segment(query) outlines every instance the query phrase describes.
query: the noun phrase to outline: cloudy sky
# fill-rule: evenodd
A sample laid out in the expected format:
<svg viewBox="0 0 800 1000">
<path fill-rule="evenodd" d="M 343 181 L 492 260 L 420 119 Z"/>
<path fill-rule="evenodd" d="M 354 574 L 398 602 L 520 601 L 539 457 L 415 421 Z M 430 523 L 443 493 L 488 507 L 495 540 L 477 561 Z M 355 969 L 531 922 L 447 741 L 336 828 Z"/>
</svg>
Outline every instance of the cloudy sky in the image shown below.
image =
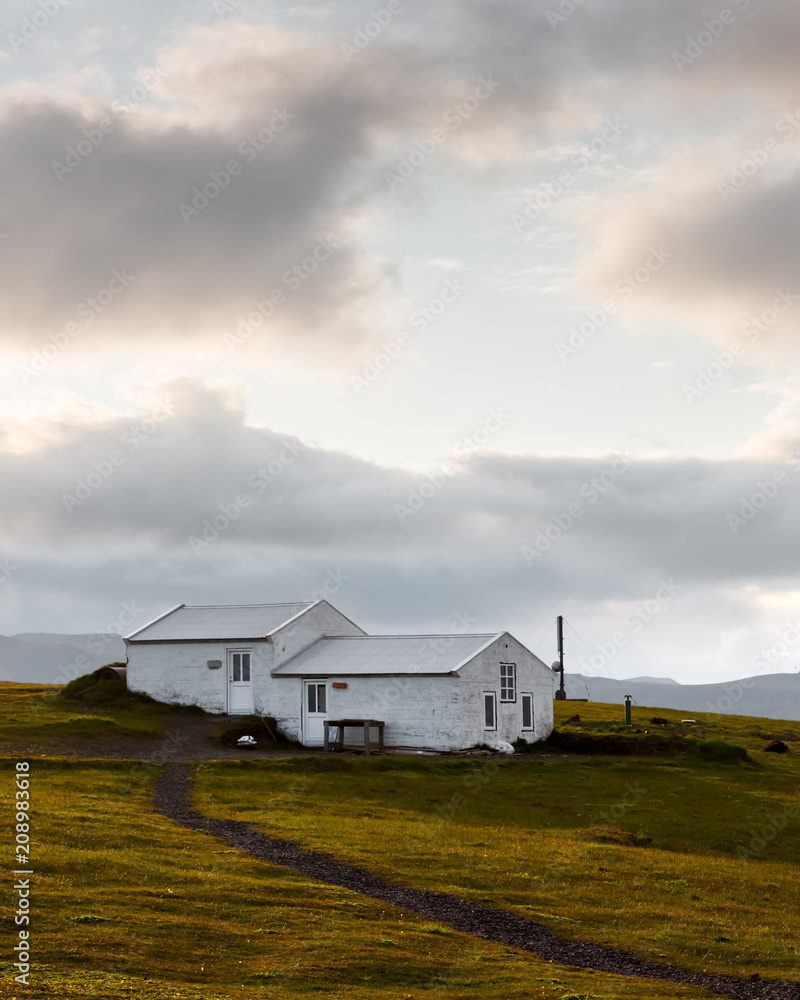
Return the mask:
<svg viewBox="0 0 800 1000">
<path fill-rule="evenodd" d="M 621 678 L 646 674 L 703 682 L 795 669 L 800 663 L 799 364 L 800 7 L 776 0 L 582 0 L 406 0 L 282 6 L 262 0 L 7 0 L 0 16 L 0 382 L 3 410 L 0 425 L 0 632 L 93 632 L 115 627 L 133 606 L 136 627 L 177 603 L 289 602 L 323 594 L 370 632 L 510 630 L 549 662 L 555 654 L 552 624 L 560 612 L 572 626 L 567 667 Z"/>
</svg>

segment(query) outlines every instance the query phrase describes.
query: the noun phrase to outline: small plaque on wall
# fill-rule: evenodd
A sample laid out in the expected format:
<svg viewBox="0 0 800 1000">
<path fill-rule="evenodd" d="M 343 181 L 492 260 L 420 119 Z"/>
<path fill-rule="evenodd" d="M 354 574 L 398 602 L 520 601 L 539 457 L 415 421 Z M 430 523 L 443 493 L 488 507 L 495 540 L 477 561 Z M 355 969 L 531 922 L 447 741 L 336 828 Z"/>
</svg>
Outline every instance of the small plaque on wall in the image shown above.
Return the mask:
<svg viewBox="0 0 800 1000">
<path fill-rule="evenodd" d="M 213 670 L 221 668 L 222 664 L 222 660 L 208 660 L 207 663 L 208 668 Z"/>
<path fill-rule="evenodd" d="M 336 689 L 346 689 L 347 687 L 347 683 L 341 682 L 333 682 L 332 687 Z"/>
</svg>

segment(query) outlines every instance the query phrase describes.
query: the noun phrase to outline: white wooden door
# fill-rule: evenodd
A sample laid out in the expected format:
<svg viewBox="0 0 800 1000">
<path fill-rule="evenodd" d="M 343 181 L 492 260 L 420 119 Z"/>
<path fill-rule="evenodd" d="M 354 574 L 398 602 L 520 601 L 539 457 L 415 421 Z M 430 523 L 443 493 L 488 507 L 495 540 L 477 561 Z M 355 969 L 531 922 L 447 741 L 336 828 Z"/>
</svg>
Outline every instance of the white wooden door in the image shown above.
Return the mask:
<svg viewBox="0 0 800 1000">
<path fill-rule="evenodd" d="M 303 707 L 304 745 L 313 746 L 322 745 L 324 740 L 324 728 L 323 723 L 327 716 L 327 681 L 304 681 L 303 700 Z"/>
<path fill-rule="evenodd" d="M 253 714 L 251 670 L 251 652 L 247 650 L 231 650 L 228 654 L 228 684 L 229 688 L 228 703 L 229 714 Z"/>
</svg>

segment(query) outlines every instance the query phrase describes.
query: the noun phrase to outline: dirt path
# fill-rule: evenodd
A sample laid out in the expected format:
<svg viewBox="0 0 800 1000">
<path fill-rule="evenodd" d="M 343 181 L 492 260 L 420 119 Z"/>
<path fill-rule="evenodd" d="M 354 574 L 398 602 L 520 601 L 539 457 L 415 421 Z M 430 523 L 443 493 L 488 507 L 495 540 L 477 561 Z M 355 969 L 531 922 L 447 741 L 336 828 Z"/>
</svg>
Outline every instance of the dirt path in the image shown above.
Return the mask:
<svg viewBox="0 0 800 1000">
<path fill-rule="evenodd" d="M 242 759 L 243 749 L 236 747 L 223 747 L 212 741 L 210 733 L 225 721 L 224 717 L 177 714 L 159 717 L 165 728 L 164 736 L 145 735 L 138 737 L 130 736 L 74 737 L 56 737 L 27 741 L 0 741 L 0 755 L 25 755 L 31 757 L 58 757 L 72 759 L 126 759 L 162 764 L 170 762 L 187 762 L 220 759 Z M 286 749 L 246 750 L 248 759 L 269 758 L 298 754 L 304 752 L 288 745 Z"/>
<path fill-rule="evenodd" d="M 753 981 L 730 976 L 702 974 L 647 961 L 632 953 L 587 942 L 560 939 L 544 927 L 514 914 L 466 901 L 454 896 L 385 883 L 364 869 L 341 862 L 326 854 L 303 849 L 293 842 L 262 835 L 247 823 L 207 818 L 191 808 L 190 789 L 191 768 L 184 764 L 168 764 L 155 789 L 154 806 L 156 811 L 191 829 L 200 828 L 252 856 L 268 860 L 308 876 L 318 881 L 352 890 L 448 925 L 458 931 L 530 952 L 558 963 L 622 975 L 635 976 L 701 987 L 720 995 L 745 1000 L 799 1000 L 800 984 L 767 980 Z"/>
</svg>

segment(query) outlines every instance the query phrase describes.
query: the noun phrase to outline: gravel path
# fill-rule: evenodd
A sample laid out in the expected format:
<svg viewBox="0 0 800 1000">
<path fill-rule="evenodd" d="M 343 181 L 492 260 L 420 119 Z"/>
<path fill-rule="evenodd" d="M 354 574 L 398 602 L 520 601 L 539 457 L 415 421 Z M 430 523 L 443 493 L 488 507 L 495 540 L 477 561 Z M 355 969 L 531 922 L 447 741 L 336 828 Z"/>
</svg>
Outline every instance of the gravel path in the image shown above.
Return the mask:
<svg viewBox="0 0 800 1000">
<path fill-rule="evenodd" d="M 648 961 L 632 953 L 592 943 L 560 939 L 542 926 L 511 913 L 497 910 L 453 896 L 385 883 L 364 869 L 341 862 L 326 854 L 303 849 L 293 842 L 263 835 L 244 822 L 206 818 L 191 807 L 190 766 L 179 764 L 166 764 L 164 773 L 157 783 L 154 796 L 154 810 L 191 829 L 200 828 L 252 856 L 268 860 L 325 883 L 350 889 L 450 926 L 458 931 L 530 952 L 560 964 L 587 968 L 619 975 L 636 976 L 701 987 L 720 995 L 746 1000 L 800 1000 L 800 984 L 770 980 L 745 980 L 737 977 L 696 973 Z"/>
</svg>

